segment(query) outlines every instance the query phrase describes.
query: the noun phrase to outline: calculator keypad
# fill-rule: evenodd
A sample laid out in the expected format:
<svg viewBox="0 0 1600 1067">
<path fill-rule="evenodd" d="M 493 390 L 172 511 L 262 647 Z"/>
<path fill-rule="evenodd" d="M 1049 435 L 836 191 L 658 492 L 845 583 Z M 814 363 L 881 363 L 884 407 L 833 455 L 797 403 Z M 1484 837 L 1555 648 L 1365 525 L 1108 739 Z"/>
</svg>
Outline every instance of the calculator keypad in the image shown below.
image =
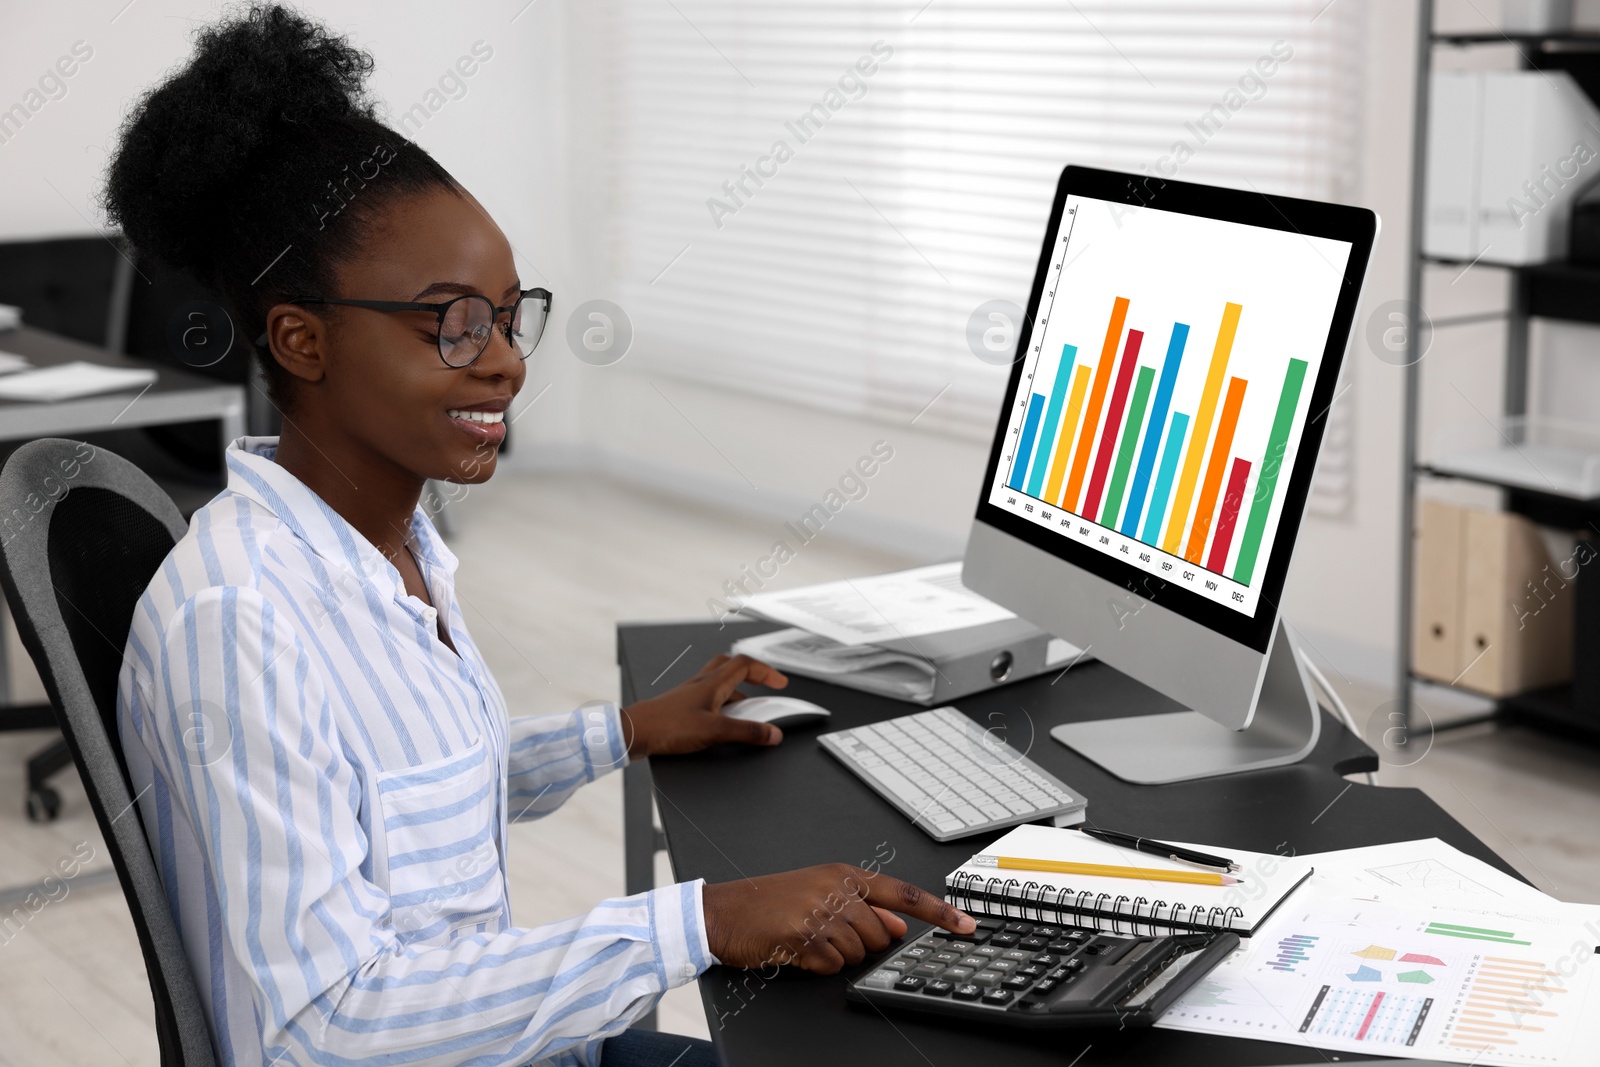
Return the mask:
<svg viewBox="0 0 1600 1067">
<path fill-rule="evenodd" d="M 936 929 L 903 948 L 860 981 L 867 988 L 974 1003 L 1000 1010 L 1037 1007 L 1044 997 L 1073 981 L 1083 969 L 1082 961 L 1073 958 L 1095 935 L 1093 931 L 1039 924 L 982 919 L 974 933 L 960 936 Z"/>
</svg>

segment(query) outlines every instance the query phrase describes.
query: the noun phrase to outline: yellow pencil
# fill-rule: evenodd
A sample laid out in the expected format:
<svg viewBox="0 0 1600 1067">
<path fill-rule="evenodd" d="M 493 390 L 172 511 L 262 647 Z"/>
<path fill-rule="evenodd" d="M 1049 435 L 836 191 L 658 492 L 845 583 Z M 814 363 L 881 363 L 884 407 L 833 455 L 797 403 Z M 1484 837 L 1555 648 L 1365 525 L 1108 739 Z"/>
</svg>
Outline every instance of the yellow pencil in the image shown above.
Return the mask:
<svg viewBox="0 0 1600 1067">
<path fill-rule="evenodd" d="M 976 856 L 970 861 L 973 865 L 1006 869 L 1173 882 L 1223 886 L 1236 884 L 1243 880 L 1234 876 L 1210 872 L 1132 867 L 1003 856 Z"/>
</svg>

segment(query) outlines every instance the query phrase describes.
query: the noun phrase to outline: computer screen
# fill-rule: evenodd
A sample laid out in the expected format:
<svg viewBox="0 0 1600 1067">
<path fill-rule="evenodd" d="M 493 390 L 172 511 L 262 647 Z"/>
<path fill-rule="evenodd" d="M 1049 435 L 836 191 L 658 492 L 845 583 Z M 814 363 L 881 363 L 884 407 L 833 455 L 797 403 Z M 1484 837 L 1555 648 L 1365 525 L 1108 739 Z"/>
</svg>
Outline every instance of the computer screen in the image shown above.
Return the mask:
<svg viewBox="0 0 1600 1067">
<path fill-rule="evenodd" d="M 1269 565 L 1289 515 L 1287 540 L 1292 543 L 1348 328 L 1372 233 L 1346 240 L 1318 225 L 1315 209 L 1344 210 L 1302 201 L 1307 217 L 1293 220 L 1268 198 L 1170 183 L 1163 196 L 1127 196 L 1128 176 L 1087 171 L 1073 184 L 1070 167 L 1058 199 L 1001 421 L 979 518 L 1021 532 L 1028 541 L 1138 592 L 1212 621 L 1215 629 L 1259 635 L 1249 620 L 1273 618 L 1288 552 L 1275 575 Z M 1102 199 L 1091 192 L 1112 178 L 1120 195 Z M 1296 466 L 1312 430 L 1307 464 Z"/>
</svg>

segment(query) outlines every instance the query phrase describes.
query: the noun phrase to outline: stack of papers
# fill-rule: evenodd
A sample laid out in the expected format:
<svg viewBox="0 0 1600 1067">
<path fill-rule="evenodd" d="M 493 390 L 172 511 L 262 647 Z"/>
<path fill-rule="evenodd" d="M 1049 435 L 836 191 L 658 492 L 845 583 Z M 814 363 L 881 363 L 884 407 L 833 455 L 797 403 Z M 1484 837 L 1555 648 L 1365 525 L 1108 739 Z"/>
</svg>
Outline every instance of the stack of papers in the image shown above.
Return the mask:
<svg viewBox="0 0 1600 1067">
<path fill-rule="evenodd" d="M 734 654 L 750 655 L 779 669 L 910 702 L 928 704 L 933 700 L 937 666 L 927 658 L 872 645 L 846 644 L 797 628 L 788 628 L 736 641 L 731 648 Z M 1083 651 L 1063 640 L 1053 638 L 1046 647 L 1046 669 L 1085 660 Z"/>
<path fill-rule="evenodd" d="M 27 401 L 50 402 L 147 386 L 158 378 L 155 369 L 131 368 L 112 368 L 85 361 L 74 361 L 52 367 L 17 372 L 0 378 L 0 401 Z"/>
<path fill-rule="evenodd" d="M 1016 618 L 1014 613 L 966 589 L 961 583 L 961 563 L 957 561 L 857 579 L 850 579 L 779 592 L 760 593 L 741 598 L 741 609 L 808 631 L 842 645 L 877 644 Z"/>
<path fill-rule="evenodd" d="M 741 598 L 739 610 L 787 624 L 790 628 L 734 642 L 733 649 L 787 671 L 926 706 L 934 703 L 939 680 L 947 687 L 946 699 L 976 690 L 974 684 L 955 690 L 949 680 L 950 662 L 915 640 L 948 634 L 1017 619 L 1013 613 L 963 587 L 960 561 Z M 1043 670 L 1084 659 L 1083 650 L 1018 623 L 1030 633 L 1008 635 L 1000 640 L 1026 642 L 1036 635 L 1044 656 Z M 983 687 L 989 686 L 987 670 L 983 671 Z"/>
<path fill-rule="evenodd" d="M 785 671 L 846 684 L 852 687 L 906 701 L 925 703 L 933 699 L 935 666 L 925 658 L 868 645 L 846 644 L 797 628 L 788 628 L 734 642 L 733 653 L 747 655 Z"/>
<path fill-rule="evenodd" d="M 31 365 L 25 356 L 0 350 L 0 375 L 28 368 Z"/>
<path fill-rule="evenodd" d="M 1564 904 L 1436 838 L 1300 857 L 1315 863 L 1315 874 L 1235 952 L 1174 1004 L 1156 1026 L 1290 1043 L 1326 1050 L 1489 1065 L 1545 1065 L 1591 1062 L 1600 1038 L 1600 906 Z"/>
</svg>

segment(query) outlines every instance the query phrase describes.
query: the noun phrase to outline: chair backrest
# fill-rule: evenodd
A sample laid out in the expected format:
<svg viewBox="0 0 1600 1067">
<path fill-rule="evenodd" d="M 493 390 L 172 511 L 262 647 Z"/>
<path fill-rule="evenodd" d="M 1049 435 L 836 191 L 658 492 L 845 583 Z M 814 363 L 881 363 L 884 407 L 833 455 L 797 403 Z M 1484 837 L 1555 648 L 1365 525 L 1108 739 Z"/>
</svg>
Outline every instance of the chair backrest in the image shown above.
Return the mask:
<svg viewBox="0 0 1600 1067">
<path fill-rule="evenodd" d="M 52 438 L 30 442 L 13 453 L 0 474 L 0 578 L 22 640 L 44 682 L 129 904 L 151 983 L 163 1067 L 213 1067 L 216 1061 L 201 1002 L 133 797 L 118 735 L 116 701 L 118 677 L 136 603 L 186 526 L 174 502 L 137 467 L 116 455 L 81 442 Z"/>
</svg>

